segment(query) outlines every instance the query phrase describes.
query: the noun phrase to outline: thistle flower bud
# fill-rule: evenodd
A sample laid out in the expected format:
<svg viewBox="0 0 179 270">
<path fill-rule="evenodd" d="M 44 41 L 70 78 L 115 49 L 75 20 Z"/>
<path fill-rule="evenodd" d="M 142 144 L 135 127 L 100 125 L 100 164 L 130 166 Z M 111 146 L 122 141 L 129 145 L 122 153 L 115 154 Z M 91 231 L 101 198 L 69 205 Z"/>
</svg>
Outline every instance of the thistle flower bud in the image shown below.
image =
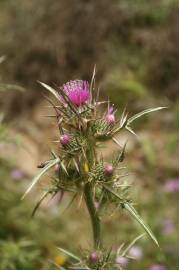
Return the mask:
<svg viewBox="0 0 179 270">
<path fill-rule="evenodd" d="M 105 120 L 106 118 L 106 122 L 111 125 L 115 123 L 115 118 L 114 114 L 107 114 Z"/>
<path fill-rule="evenodd" d="M 113 166 L 110 164 L 106 164 L 104 167 L 104 172 L 106 176 L 111 176 L 113 173 Z"/>
<path fill-rule="evenodd" d="M 115 122 L 115 116 L 113 111 L 113 107 L 109 107 L 105 118 L 106 122 L 110 125 L 113 125 Z"/>
<path fill-rule="evenodd" d="M 97 252 L 92 252 L 89 257 L 90 262 L 93 263 L 97 263 L 99 259 L 99 254 L 98 256 Z"/>
<path fill-rule="evenodd" d="M 70 142 L 70 138 L 68 134 L 64 134 L 62 135 L 61 135 L 60 139 L 60 143 L 64 146 L 68 145 Z"/>
</svg>

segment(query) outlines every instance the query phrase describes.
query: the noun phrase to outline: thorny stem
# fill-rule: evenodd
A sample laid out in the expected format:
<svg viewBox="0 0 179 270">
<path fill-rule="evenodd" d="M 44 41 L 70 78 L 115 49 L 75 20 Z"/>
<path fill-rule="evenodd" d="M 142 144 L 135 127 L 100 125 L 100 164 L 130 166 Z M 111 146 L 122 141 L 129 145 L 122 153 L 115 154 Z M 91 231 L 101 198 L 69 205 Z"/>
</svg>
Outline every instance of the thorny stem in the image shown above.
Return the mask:
<svg viewBox="0 0 179 270">
<path fill-rule="evenodd" d="M 98 248 L 102 245 L 101 240 L 100 224 L 100 220 L 99 217 L 98 212 L 95 207 L 92 195 L 92 191 L 91 184 L 89 183 L 87 183 L 84 188 L 84 192 L 86 205 L 88 209 L 90 215 L 92 226 L 93 232 L 94 244 L 94 248 Z"/>
<path fill-rule="evenodd" d="M 100 248 L 102 245 L 101 235 L 100 224 L 100 220 L 99 216 L 98 211 L 95 206 L 94 202 L 92 184 L 89 182 L 87 182 L 84 187 L 84 196 L 87 208 L 90 216 L 93 234 L 94 246 L 95 250 L 96 249 Z M 91 141 L 90 135 L 88 138 L 89 146 L 88 150 L 86 152 L 86 159 L 88 167 L 90 170 L 93 165 L 97 155 L 96 156 L 95 145 L 93 141 Z"/>
</svg>

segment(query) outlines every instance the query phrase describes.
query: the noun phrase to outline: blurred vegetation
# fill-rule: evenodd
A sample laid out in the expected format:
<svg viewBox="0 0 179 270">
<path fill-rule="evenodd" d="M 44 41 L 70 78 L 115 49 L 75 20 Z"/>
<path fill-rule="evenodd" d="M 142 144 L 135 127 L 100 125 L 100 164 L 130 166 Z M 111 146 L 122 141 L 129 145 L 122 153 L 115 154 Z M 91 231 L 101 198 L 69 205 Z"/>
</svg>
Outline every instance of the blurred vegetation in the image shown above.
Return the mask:
<svg viewBox="0 0 179 270">
<path fill-rule="evenodd" d="M 38 101 L 40 89 L 36 81 L 39 80 L 60 85 L 70 78 L 82 77 L 88 79 L 95 63 L 98 68 L 98 77 L 102 84 L 107 83 L 106 90 L 110 89 L 112 98 L 118 93 L 120 103 L 126 103 L 126 101 L 136 101 L 152 91 L 162 97 L 166 96 L 172 99 L 178 98 L 178 53 L 179 49 L 177 32 L 179 23 L 178 14 L 178 0 L 163 0 L 153 1 L 137 0 L 87 1 L 79 0 L 77 4 L 74 0 L 65 1 L 61 0 L 53 2 L 49 0 L 29 1 L 18 0 L 14 1 L 7 0 L 0 2 L 0 30 L 1 36 L 0 49 L 1 53 L 6 55 L 7 60 L 1 69 L 1 73 L 6 82 L 15 83 L 28 89 L 24 95 L 24 102 L 19 98 L 21 94 L 15 94 L 8 99 L 8 107 L 17 112 L 21 109 L 26 109 Z"/>
<path fill-rule="evenodd" d="M 164 192 L 163 187 L 166 180 L 172 178 L 178 178 L 179 120 L 179 79 L 178 75 L 179 67 L 179 15 L 179 0 L 110 0 L 87 1 L 81 0 L 76 1 L 70 0 L 65 1 L 37 0 L 26 1 L 20 0 L 0 0 L 0 54 L 6 56 L 0 57 L 0 103 L 1 107 L 0 124 L 0 148 L 14 140 L 8 130 L 12 127 L 3 120 L 8 118 L 9 122 L 16 119 L 17 124 L 20 119 L 28 113 L 31 118 L 32 109 L 42 100 L 41 89 L 37 83 L 37 79 L 50 84 L 61 84 L 70 79 L 76 78 L 89 79 L 94 65 L 97 65 L 99 85 L 104 89 L 103 95 L 110 97 L 117 107 L 122 108 L 127 104 L 131 111 L 151 105 L 170 105 L 168 112 L 144 120 L 142 130 L 146 127 L 148 133 L 141 134 L 141 144 L 137 143 L 132 149 L 128 167 L 137 174 L 133 177 L 139 191 L 135 195 L 141 204 L 140 211 L 158 237 L 163 253 L 155 249 L 148 240 L 143 240 L 140 245 L 144 252 L 144 256 L 142 260 L 130 263 L 127 269 L 132 270 L 148 269 L 154 263 L 161 263 L 174 270 L 178 270 L 179 245 L 178 232 L 178 195 Z M 68 195 L 62 205 L 55 204 L 41 209 L 34 220 L 30 218 L 34 203 L 35 192 L 28 200 L 21 202 L 20 198 L 29 180 L 29 176 L 25 175 L 19 180 L 15 179 L 12 174 L 15 162 L 4 160 L 1 156 L 0 165 L 0 269 L 5 270 L 47 270 L 56 269 L 48 262 L 65 262 L 66 258 L 60 257 L 56 246 L 67 247 L 70 251 L 78 252 L 74 243 L 80 243 L 89 248 L 90 243 L 86 243 L 84 235 L 88 235 L 88 221 L 83 210 L 72 209 L 64 213 L 63 211 L 69 203 Z M 139 228 L 131 225 L 130 220 L 121 213 L 120 217 L 114 215 L 111 223 L 111 217 L 105 221 L 106 243 L 120 244 L 131 236 L 132 239 L 138 234 Z M 162 232 L 165 219 L 170 219 L 176 227 L 173 233 L 165 236 Z M 136 129 L 141 128 L 136 125 Z"/>
</svg>

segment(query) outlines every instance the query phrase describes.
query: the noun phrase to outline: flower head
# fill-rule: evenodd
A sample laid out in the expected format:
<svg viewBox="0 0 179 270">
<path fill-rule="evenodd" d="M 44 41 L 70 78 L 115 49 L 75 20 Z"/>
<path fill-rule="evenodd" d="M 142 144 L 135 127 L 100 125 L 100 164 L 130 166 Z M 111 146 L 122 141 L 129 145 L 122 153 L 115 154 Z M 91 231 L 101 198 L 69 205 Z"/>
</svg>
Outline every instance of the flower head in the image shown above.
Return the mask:
<svg viewBox="0 0 179 270">
<path fill-rule="evenodd" d="M 125 267 L 128 265 L 128 259 L 124 257 L 117 257 L 116 260 L 116 264 L 120 266 Z"/>
<path fill-rule="evenodd" d="M 90 97 L 89 84 L 87 81 L 79 80 L 73 80 L 75 81 L 70 81 L 63 85 L 63 90 L 68 97 L 72 103 L 78 107 L 85 105 L 87 101 L 88 101 Z"/>
<path fill-rule="evenodd" d="M 114 110 L 112 106 L 110 108 L 109 106 L 105 119 L 106 121 L 109 125 L 113 125 L 115 123 L 115 119 Z"/>
<path fill-rule="evenodd" d="M 167 270 L 165 266 L 164 265 L 160 265 L 156 264 L 158 265 L 154 265 L 149 269 L 152 270 Z"/>
<path fill-rule="evenodd" d="M 170 180 L 169 180 L 165 183 L 164 188 L 165 191 L 168 192 L 172 192 L 176 193 L 174 192 L 179 192 L 179 179 L 172 179 Z"/>
<path fill-rule="evenodd" d="M 18 180 L 22 179 L 25 175 L 24 172 L 19 169 L 15 169 L 11 171 L 11 176 L 14 180 Z"/>
<path fill-rule="evenodd" d="M 55 257 L 54 260 L 55 264 L 60 265 L 64 265 L 66 261 L 66 257 L 59 255 Z"/>
<path fill-rule="evenodd" d="M 172 220 L 168 219 L 167 219 L 165 220 L 164 221 L 162 230 L 162 234 L 165 235 L 169 235 L 173 234 L 176 230 L 176 227 Z"/>
<path fill-rule="evenodd" d="M 64 134 L 62 135 L 61 135 L 60 139 L 60 143 L 64 146 L 68 145 L 70 142 L 70 136 L 68 134 Z"/>
<path fill-rule="evenodd" d="M 106 176 L 111 176 L 113 173 L 113 168 L 112 164 L 106 164 L 104 167 L 104 172 Z"/>
<path fill-rule="evenodd" d="M 94 263 L 98 262 L 99 258 L 99 254 L 98 256 L 97 252 L 92 252 L 89 257 L 90 262 Z"/>
<path fill-rule="evenodd" d="M 143 252 L 141 248 L 138 246 L 133 246 L 129 251 L 129 255 L 135 259 L 136 259 L 140 260 L 143 256 Z"/>
</svg>

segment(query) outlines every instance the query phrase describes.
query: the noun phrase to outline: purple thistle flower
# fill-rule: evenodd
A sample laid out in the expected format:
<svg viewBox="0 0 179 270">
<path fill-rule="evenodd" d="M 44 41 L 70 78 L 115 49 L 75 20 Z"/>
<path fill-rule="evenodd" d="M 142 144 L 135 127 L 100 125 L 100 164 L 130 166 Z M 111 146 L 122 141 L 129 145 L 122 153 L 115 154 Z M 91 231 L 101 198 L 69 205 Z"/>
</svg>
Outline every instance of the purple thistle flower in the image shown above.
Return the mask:
<svg viewBox="0 0 179 270">
<path fill-rule="evenodd" d="M 113 173 L 113 166 L 110 164 L 105 164 L 104 168 L 104 172 L 106 176 L 111 176 Z"/>
<path fill-rule="evenodd" d="M 167 270 L 165 266 L 164 265 L 160 265 L 156 264 L 158 265 L 154 265 L 149 269 L 152 270 Z"/>
<path fill-rule="evenodd" d="M 105 119 L 106 121 L 109 125 L 113 125 L 115 123 L 115 119 L 114 110 L 112 106 L 110 108 L 109 106 Z"/>
<path fill-rule="evenodd" d="M 62 135 L 61 135 L 60 139 L 60 143 L 64 146 L 68 145 L 70 142 L 70 136 L 68 134 L 64 134 Z"/>
<path fill-rule="evenodd" d="M 170 192 L 174 193 L 175 192 L 179 192 L 179 179 L 172 179 L 170 180 L 169 180 L 165 183 L 164 188 L 164 189 L 166 192 Z"/>
<path fill-rule="evenodd" d="M 24 172 L 19 169 L 15 169 L 11 171 L 11 176 L 14 180 L 18 180 L 22 179 L 25 175 L 24 176 Z"/>
<path fill-rule="evenodd" d="M 162 234 L 165 235 L 169 235 L 173 234 L 176 230 L 175 224 L 174 224 L 172 220 L 168 219 L 167 218 L 164 222 L 162 230 Z"/>
<path fill-rule="evenodd" d="M 116 264 L 120 265 L 121 266 L 126 267 L 128 264 L 129 260 L 127 258 L 123 257 L 117 257 L 116 260 Z"/>
<path fill-rule="evenodd" d="M 63 90 L 68 97 L 72 103 L 78 107 L 85 105 L 87 101 L 88 101 L 90 97 L 89 84 L 87 81 L 79 80 L 73 80 L 75 81 L 70 81 L 63 85 Z"/>
<path fill-rule="evenodd" d="M 131 250 L 130 248 L 128 255 L 129 253 L 129 256 L 133 257 L 135 259 L 139 260 L 143 257 L 143 253 L 142 249 L 138 246 L 133 246 L 132 248 L 131 246 Z"/>
</svg>

